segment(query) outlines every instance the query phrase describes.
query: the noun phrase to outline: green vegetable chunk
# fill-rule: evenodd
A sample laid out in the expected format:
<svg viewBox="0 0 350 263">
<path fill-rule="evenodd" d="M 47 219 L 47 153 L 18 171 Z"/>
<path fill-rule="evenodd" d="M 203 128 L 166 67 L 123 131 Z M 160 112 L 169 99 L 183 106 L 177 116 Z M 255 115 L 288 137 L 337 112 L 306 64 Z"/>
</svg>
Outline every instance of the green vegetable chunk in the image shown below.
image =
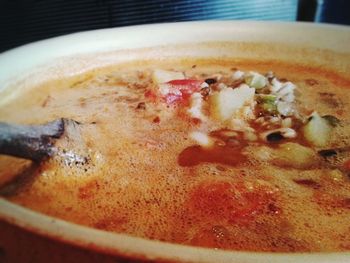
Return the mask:
<svg viewBox="0 0 350 263">
<path fill-rule="evenodd" d="M 320 147 L 326 146 L 329 141 L 333 127 L 332 126 L 327 120 L 323 118 L 316 112 L 314 112 L 309 119 L 308 123 L 303 127 L 303 132 L 304 136 L 308 142 L 310 142 L 313 146 Z"/>
<path fill-rule="evenodd" d="M 257 98 L 258 102 L 261 109 L 264 113 L 272 114 L 276 114 L 277 112 L 277 103 L 276 105 L 277 96 L 273 95 L 266 95 L 262 94 Z"/>
<path fill-rule="evenodd" d="M 266 77 L 256 72 L 249 72 L 245 77 L 245 83 L 251 87 L 255 88 L 256 89 L 260 89 L 266 86 L 267 82 Z"/>
</svg>

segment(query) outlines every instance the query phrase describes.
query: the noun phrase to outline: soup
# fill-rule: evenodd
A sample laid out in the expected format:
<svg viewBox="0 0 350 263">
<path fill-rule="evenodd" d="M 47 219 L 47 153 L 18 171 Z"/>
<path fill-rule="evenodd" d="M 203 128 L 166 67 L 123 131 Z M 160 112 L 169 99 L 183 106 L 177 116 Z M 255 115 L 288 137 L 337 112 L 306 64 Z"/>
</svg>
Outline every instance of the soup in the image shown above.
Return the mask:
<svg viewBox="0 0 350 263">
<path fill-rule="evenodd" d="M 0 178 L 10 178 L 17 174 L 21 174 L 15 181 L 4 183 L 1 193 L 10 201 L 49 215 L 98 229 L 152 239 L 195 246 L 234 250 L 290 252 L 343 251 L 350 250 L 350 197 L 349 160 L 350 130 L 348 110 L 350 81 L 332 72 L 309 67 L 273 62 L 267 62 L 204 59 L 184 60 L 165 61 L 141 61 L 92 70 L 81 75 L 48 82 L 24 92 L 1 107 L 0 116 L 1 121 L 21 123 L 42 123 L 63 117 L 76 120 L 77 127 L 57 142 L 58 154 L 37 166 L 31 166 L 30 162 L 4 156 L 0 157 Z M 62 158 L 62 154 L 80 156 L 85 158 Z"/>
</svg>

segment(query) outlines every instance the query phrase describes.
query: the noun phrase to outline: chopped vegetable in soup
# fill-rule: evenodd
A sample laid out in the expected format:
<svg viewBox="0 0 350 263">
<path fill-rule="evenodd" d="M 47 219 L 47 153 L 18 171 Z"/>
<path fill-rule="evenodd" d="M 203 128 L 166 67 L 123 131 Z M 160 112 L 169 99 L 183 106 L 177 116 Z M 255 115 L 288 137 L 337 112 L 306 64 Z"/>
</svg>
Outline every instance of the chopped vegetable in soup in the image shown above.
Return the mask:
<svg viewBox="0 0 350 263">
<path fill-rule="evenodd" d="M 350 251 L 350 130 L 349 95 L 350 81 L 329 71 L 323 74 L 313 68 L 274 62 L 266 63 L 208 60 L 193 61 L 175 60 L 166 62 L 146 61 L 142 63 L 118 65 L 89 72 L 82 75 L 46 83 L 20 95 L 0 108 L 0 120 L 21 123 L 41 123 L 61 117 L 73 119 L 79 123 L 79 139 L 56 142 L 68 155 L 78 142 L 86 157 L 83 162 L 64 162 L 55 156 L 37 166 L 16 158 L 0 156 L 0 179 L 22 174 L 14 181 L 1 179 L 0 193 L 10 201 L 50 215 L 94 228 L 151 239 L 196 246 L 234 250 L 287 252 L 324 251 Z"/>
</svg>

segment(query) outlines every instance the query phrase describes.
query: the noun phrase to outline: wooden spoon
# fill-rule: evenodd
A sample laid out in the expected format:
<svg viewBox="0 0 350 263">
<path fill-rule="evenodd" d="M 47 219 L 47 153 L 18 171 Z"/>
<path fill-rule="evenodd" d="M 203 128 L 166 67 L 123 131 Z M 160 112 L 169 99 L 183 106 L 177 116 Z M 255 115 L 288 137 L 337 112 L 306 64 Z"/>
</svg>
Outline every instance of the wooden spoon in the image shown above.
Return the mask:
<svg viewBox="0 0 350 263">
<path fill-rule="evenodd" d="M 3 154 L 18 157 L 31 160 L 35 162 L 40 162 L 45 159 L 52 156 L 57 153 L 57 149 L 55 147 L 55 141 L 62 137 L 69 126 L 73 126 L 79 124 L 73 120 L 61 118 L 41 125 L 19 125 L 0 122 L 0 154 Z"/>
</svg>

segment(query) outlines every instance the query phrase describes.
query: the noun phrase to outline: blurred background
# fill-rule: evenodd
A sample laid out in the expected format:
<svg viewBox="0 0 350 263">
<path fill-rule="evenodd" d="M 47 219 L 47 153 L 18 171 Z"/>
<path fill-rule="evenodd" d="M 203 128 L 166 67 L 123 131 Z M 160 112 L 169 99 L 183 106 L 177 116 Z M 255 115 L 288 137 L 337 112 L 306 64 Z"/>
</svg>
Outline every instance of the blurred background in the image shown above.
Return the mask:
<svg viewBox="0 0 350 263">
<path fill-rule="evenodd" d="M 80 31 L 131 25 L 170 22 L 208 20 L 234 20 L 238 19 L 253 20 L 300 21 L 321 22 L 350 25 L 350 0 L 152 0 L 146 1 L 132 0 L 12 0 L 0 0 L 0 52 L 31 42 L 52 37 Z"/>
</svg>

